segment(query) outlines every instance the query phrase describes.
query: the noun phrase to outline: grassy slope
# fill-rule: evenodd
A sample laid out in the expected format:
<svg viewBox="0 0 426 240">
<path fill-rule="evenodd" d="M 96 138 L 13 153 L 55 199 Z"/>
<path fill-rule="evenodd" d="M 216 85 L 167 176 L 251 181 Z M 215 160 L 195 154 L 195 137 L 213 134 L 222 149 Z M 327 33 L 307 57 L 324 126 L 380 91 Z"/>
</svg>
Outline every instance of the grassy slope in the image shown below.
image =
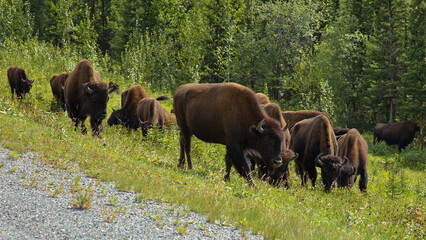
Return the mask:
<svg viewBox="0 0 426 240">
<path fill-rule="evenodd" d="M 14 46 L 18 50 L 0 53 L 4 57 L 0 59 L 0 107 L 0 145 L 13 149 L 18 152 L 29 151 L 37 151 L 45 161 L 59 167 L 67 167 L 69 162 L 76 162 L 90 175 L 102 180 L 116 182 L 120 188 L 135 190 L 150 198 L 183 204 L 198 212 L 207 214 L 211 220 L 217 220 L 222 223 L 232 223 L 246 229 L 263 234 L 268 238 L 295 239 L 347 239 L 347 237 L 365 239 L 383 239 L 420 238 L 426 234 L 425 218 L 426 172 L 402 167 L 398 162 L 398 155 L 392 154 L 392 149 L 382 145 L 373 146 L 372 151 L 377 152 L 383 149 L 384 155 L 377 156 L 370 154 L 368 171 L 370 176 L 367 195 L 360 193 L 356 186 L 349 190 L 335 190 L 328 194 L 319 189 L 303 188 L 299 186 L 300 178 L 292 174 L 292 188 L 288 190 L 271 187 L 257 180 L 257 188 L 249 189 L 245 181 L 233 172 L 230 183 L 223 183 L 224 161 L 224 150 L 222 146 L 204 143 L 195 139 L 193 144 L 194 170 L 190 171 L 177 168 L 178 146 L 178 133 L 175 129 L 163 135 L 155 133 L 144 139 L 139 131 L 135 132 L 116 127 L 105 127 L 102 140 L 75 132 L 71 126 L 71 122 L 63 112 L 51 112 L 50 108 L 52 99 L 48 81 L 53 74 L 72 69 L 75 58 L 58 57 L 45 46 Z M 6 76 L 7 67 L 14 64 L 23 66 L 27 71 L 30 78 L 37 80 L 28 98 L 22 101 L 11 102 Z M 100 71 L 105 82 L 112 80 L 118 82 L 123 88 L 128 87 L 121 76 L 107 75 Z M 120 95 L 113 95 L 109 103 L 108 112 L 112 107 L 119 108 Z M 167 101 L 162 103 L 170 110 L 171 102 Z M 53 57 L 55 64 L 49 62 Z"/>
</svg>

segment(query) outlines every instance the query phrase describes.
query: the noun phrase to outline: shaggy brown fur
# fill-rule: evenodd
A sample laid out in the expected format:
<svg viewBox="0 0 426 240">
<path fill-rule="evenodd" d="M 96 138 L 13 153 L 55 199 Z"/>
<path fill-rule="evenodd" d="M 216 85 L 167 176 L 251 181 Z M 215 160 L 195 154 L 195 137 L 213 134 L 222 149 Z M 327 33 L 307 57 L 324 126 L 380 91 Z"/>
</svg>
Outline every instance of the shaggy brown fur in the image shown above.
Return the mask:
<svg viewBox="0 0 426 240">
<path fill-rule="evenodd" d="M 341 169 L 339 177 L 337 181 L 340 187 L 352 187 L 355 181 L 357 176 L 360 175 L 359 187 L 361 191 L 367 191 L 367 181 L 368 183 L 367 167 L 368 147 L 367 143 L 356 129 L 353 128 L 339 138 L 338 142 L 339 150 L 339 157 L 348 157 L 348 161 Z"/>
<path fill-rule="evenodd" d="M 90 122 L 93 134 L 100 135 L 102 128 L 102 121 L 106 116 L 106 107 L 109 99 L 108 94 L 108 88 L 106 83 L 102 82 L 98 73 L 94 69 L 92 63 L 85 59 L 79 62 L 66 80 L 64 90 L 65 104 L 68 115 L 75 124 L 76 129 L 81 121 L 81 130 L 84 134 L 87 131 L 84 123 L 87 116 L 90 116 Z"/>
<path fill-rule="evenodd" d="M 55 74 L 50 80 L 50 84 L 52 93 L 56 100 L 61 106 L 64 111 L 65 111 L 65 105 L 64 88 L 65 82 L 69 75 L 67 72 L 62 72 L 64 73 Z"/>
<path fill-rule="evenodd" d="M 255 94 L 251 89 L 235 83 L 219 83 L 217 84 L 186 84 L 179 87 L 174 94 L 174 110 L 176 114 L 177 123 L 180 129 L 180 149 L 179 166 L 183 166 L 185 162 L 185 152 L 188 165 L 188 169 L 192 169 L 192 163 L 190 154 L 191 146 L 191 137 L 193 134 L 200 139 L 207 142 L 223 144 L 227 149 L 225 158 L 226 164 L 226 170 L 225 181 L 229 180 L 230 169 L 233 164 L 241 176 L 246 178 L 250 185 L 253 185 L 250 173 L 251 169 L 250 163 L 244 155 L 249 154 L 260 156 L 266 166 L 271 169 L 280 166 L 282 162 L 280 156 L 282 143 L 284 139 L 284 134 L 279 123 L 275 120 L 269 117 L 260 106 Z"/>
<path fill-rule="evenodd" d="M 17 96 L 17 97 L 21 99 L 25 97 L 25 94 L 29 92 L 31 88 L 34 81 L 28 79 L 25 72 L 23 68 L 19 66 L 10 66 L 7 71 L 8 81 L 11 89 L 12 99 L 13 101 L 15 92 Z"/>
<path fill-rule="evenodd" d="M 310 178 L 313 186 L 315 186 L 317 175 L 316 165 L 322 168 L 321 169 L 322 181 L 326 190 L 329 190 L 332 186 L 337 177 L 341 167 L 344 163 L 340 157 L 338 157 L 338 147 L 331 123 L 328 117 L 323 114 L 319 114 L 318 116 L 300 121 L 294 125 L 291 131 L 291 141 L 290 148 L 300 155 L 296 160 L 296 172 L 301 175 L 302 181 L 302 186 L 306 185 L 308 176 Z"/>
<path fill-rule="evenodd" d="M 268 96 L 262 93 L 256 93 L 256 97 L 258 98 L 260 104 L 264 105 L 265 104 L 271 103 L 271 102 Z"/>
<path fill-rule="evenodd" d="M 331 122 L 332 122 L 330 118 L 324 113 L 319 111 L 307 110 L 300 110 L 296 111 L 285 111 L 282 113 L 284 118 L 286 121 L 289 129 L 290 129 L 298 122 L 302 120 L 314 117 L 320 115 L 324 115 L 328 117 L 330 121 Z"/>
<path fill-rule="evenodd" d="M 137 117 L 141 127 L 143 136 L 146 136 L 148 129 L 154 125 L 158 126 L 162 131 L 169 127 L 175 122 L 175 117 L 170 114 L 157 100 L 151 97 L 148 97 L 143 99 L 138 103 L 137 108 Z"/>
</svg>

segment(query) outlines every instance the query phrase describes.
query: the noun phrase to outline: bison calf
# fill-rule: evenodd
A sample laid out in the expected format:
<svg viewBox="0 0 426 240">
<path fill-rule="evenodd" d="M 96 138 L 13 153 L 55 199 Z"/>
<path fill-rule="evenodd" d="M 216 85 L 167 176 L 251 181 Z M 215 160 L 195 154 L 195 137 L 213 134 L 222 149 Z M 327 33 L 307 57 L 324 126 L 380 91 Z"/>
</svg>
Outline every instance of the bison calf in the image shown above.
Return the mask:
<svg viewBox="0 0 426 240">
<path fill-rule="evenodd" d="M 165 128 L 170 126 L 175 120 L 174 116 L 173 116 L 155 99 L 151 97 L 148 97 L 143 99 L 138 103 L 137 108 L 137 117 L 141 127 L 143 136 L 147 136 L 148 129 L 152 128 L 152 126 L 158 126 L 161 130 L 165 130 Z"/>
<path fill-rule="evenodd" d="M 261 107 L 255 94 L 251 89 L 235 83 L 219 83 L 215 84 L 187 84 L 179 86 L 174 95 L 174 107 L 177 123 L 180 129 L 180 149 L 179 166 L 183 166 L 185 162 L 185 153 L 189 169 L 192 169 L 191 153 L 191 136 L 193 135 L 206 142 L 222 144 L 226 146 L 226 153 L 225 157 L 226 167 L 225 181 L 229 181 L 230 170 L 233 164 L 240 175 L 246 178 L 249 184 L 254 185 L 250 174 L 251 165 L 245 155 L 255 155 L 261 159 L 265 165 L 271 170 L 282 165 L 281 153 L 284 134 L 279 123 L 275 120 L 269 117 Z"/>
<path fill-rule="evenodd" d="M 24 98 L 26 93 L 29 93 L 30 90 L 34 81 L 28 79 L 25 72 L 23 68 L 19 66 L 13 66 L 8 68 L 7 72 L 8 80 L 11 90 L 12 97 L 12 101 L 14 99 L 14 95 L 16 92 L 17 97 L 21 99 Z"/>
<path fill-rule="evenodd" d="M 338 142 L 339 152 L 339 156 L 343 158 L 347 158 L 348 162 L 342 167 L 337 182 L 340 187 L 351 187 L 356 180 L 356 176 L 360 175 L 359 187 L 362 192 L 367 190 L 368 175 L 367 174 L 367 167 L 368 147 L 367 143 L 357 130 L 353 128 L 339 138 Z"/>
</svg>

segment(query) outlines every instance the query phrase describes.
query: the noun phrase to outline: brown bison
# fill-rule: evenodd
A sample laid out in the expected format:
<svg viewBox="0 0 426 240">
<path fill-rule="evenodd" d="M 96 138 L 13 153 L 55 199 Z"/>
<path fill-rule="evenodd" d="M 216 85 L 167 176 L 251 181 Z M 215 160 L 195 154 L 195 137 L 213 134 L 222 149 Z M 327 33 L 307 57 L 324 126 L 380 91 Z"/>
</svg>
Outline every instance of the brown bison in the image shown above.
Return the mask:
<svg viewBox="0 0 426 240">
<path fill-rule="evenodd" d="M 307 110 L 299 110 L 297 111 L 284 111 L 282 114 L 287 123 L 289 129 L 290 129 L 298 122 L 302 120 L 314 117 L 320 115 L 324 115 L 328 117 L 331 123 L 331 119 L 324 113 L 319 111 Z"/>
<path fill-rule="evenodd" d="M 139 101 L 137 108 L 137 117 L 141 127 L 143 136 L 146 136 L 149 128 L 152 128 L 152 126 L 158 126 L 161 130 L 165 130 L 166 127 L 168 127 L 176 121 L 175 117 L 169 112 L 155 99 L 151 97 L 146 97 Z"/>
<path fill-rule="evenodd" d="M 271 102 L 268 96 L 262 93 L 256 93 L 256 97 L 258 98 L 260 104 L 262 105 L 266 104 L 271 103 Z"/>
<path fill-rule="evenodd" d="M 413 141 L 416 132 L 420 130 L 419 126 L 415 123 L 411 121 L 404 121 L 397 123 L 381 123 L 377 124 L 374 128 L 374 143 L 379 142 L 383 140 L 389 145 L 398 145 L 398 150 L 404 149 Z"/>
<path fill-rule="evenodd" d="M 325 190 L 329 190 L 338 177 L 341 167 L 346 163 L 347 159 L 344 161 L 338 155 L 338 147 L 336 138 L 334 134 L 332 125 L 328 117 L 323 114 L 318 115 L 318 116 L 300 121 L 294 125 L 291 131 L 291 141 L 290 148 L 300 155 L 296 160 L 296 172 L 301 175 L 302 183 L 303 187 L 307 182 L 307 178 L 309 177 L 314 187 L 316 182 L 317 174 L 316 166 L 321 167 L 321 172 L 322 180 Z"/>
<path fill-rule="evenodd" d="M 111 114 L 108 120 L 108 124 L 109 126 L 121 124 L 128 128 L 135 129 L 139 128 L 139 122 L 137 116 L 137 106 L 140 100 L 144 98 L 148 97 L 148 95 L 144 88 L 141 85 L 137 84 L 123 92 L 121 100 L 122 109 L 114 110 Z"/>
<path fill-rule="evenodd" d="M 55 74 L 50 80 L 50 84 L 52 93 L 56 100 L 61 106 L 64 111 L 65 111 L 65 105 L 64 88 L 65 82 L 69 75 L 67 72 L 62 72 L 64 73 Z"/>
<path fill-rule="evenodd" d="M 28 79 L 25 72 L 23 68 L 19 66 L 12 66 L 8 68 L 7 72 L 8 80 L 11 90 L 12 96 L 12 100 L 14 99 L 14 95 L 16 92 L 17 97 L 21 99 L 25 97 L 25 94 L 29 92 L 32 87 L 32 85 L 34 81 Z"/>
<path fill-rule="evenodd" d="M 76 129 L 81 121 L 81 128 L 83 133 L 86 133 L 85 120 L 90 115 L 90 122 L 93 134 L 100 135 L 102 128 L 102 121 L 106 116 L 106 107 L 109 99 L 108 94 L 109 91 L 106 83 L 102 82 L 98 73 L 94 69 L 92 63 L 85 59 L 79 62 L 70 74 L 67 79 L 64 87 L 65 105 L 68 116 L 75 124 Z"/>
<path fill-rule="evenodd" d="M 126 127 L 131 129 L 135 129 L 139 128 L 139 122 L 137 116 L 137 108 L 139 101 L 149 96 L 148 95 L 144 88 L 138 84 L 124 91 L 121 96 L 121 104 L 122 108 L 117 110 L 113 111 L 108 120 L 109 126 L 121 124 Z M 166 96 L 162 96 L 157 98 L 157 100 L 162 100 L 169 98 Z"/>
<path fill-rule="evenodd" d="M 338 141 L 339 152 L 339 156 L 343 158 L 347 158 L 348 160 L 346 164 L 342 166 L 337 182 L 340 187 L 351 187 L 356 180 L 356 176 L 360 175 L 359 187 L 361 191 L 365 192 L 367 189 L 368 176 L 367 173 L 367 167 L 368 147 L 367 143 L 364 139 L 356 129 L 352 128 L 345 134 L 340 137 Z"/>
<path fill-rule="evenodd" d="M 240 175 L 246 178 L 249 184 L 254 185 L 251 176 L 251 163 L 247 160 L 246 155 L 255 155 L 261 159 L 269 170 L 280 166 L 282 162 L 281 156 L 284 134 L 279 123 L 275 120 L 269 117 L 261 107 L 255 94 L 251 89 L 235 83 L 219 83 L 215 84 L 188 84 L 182 85 L 175 91 L 173 104 L 177 122 L 180 129 L 180 148 L 179 167 L 183 166 L 185 162 L 185 152 L 189 170 L 193 168 L 190 154 L 191 148 L 191 136 L 193 135 L 206 142 L 222 144 L 226 146 L 226 154 L 225 158 L 226 166 L 225 181 L 229 181 L 230 170 L 233 164 Z"/>
<path fill-rule="evenodd" d="M 279 167 L 271 170 L 270 172 L 266 167 L 259 159 L 255 158 L 256 162 L 259 166 L 258 173 L 260 178 L 266 179 L 271 184 L 277 186 L 284 181 L 286 188 L 289 188 L 289 181 L 290 171 L 288 166 L 290 162 L 298 157 L 298 154 L 296 154 L 289 148 L 290 140 L 290 133 L 286 125 L 287 125 L 281 113 L 281 110 L 278 104 L 272 103 L 268 103 L 263 106 L 264 110 L 268 115 L 279 122 L 281 127 L 284 129 L 285 139 L 282 144 L 282 153 L 281 151 L 282 165 Z"/>
</svg>

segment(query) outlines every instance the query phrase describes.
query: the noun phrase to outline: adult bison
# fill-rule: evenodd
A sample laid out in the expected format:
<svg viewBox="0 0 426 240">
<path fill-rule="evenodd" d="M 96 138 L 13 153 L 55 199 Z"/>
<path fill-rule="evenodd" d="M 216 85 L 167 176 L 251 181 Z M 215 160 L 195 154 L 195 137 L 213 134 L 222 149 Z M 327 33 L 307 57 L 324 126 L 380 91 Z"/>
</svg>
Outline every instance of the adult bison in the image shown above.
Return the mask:
<svg viewBox="0 0 426 240">
<path fill-rule="evenodd" d="M 71 118 L 77 128 L 81 121 L 81 128 L 83 133 L 87 132 L 85 125 L 85 119 L 90 115 L 90 122 L 93 134 L 99 136 L 102 129 L 102 121 L 106 116 L 106 107 L 109 99 L 108 94 L 109 91 L 106 83 L 102 82 L 98 73 L 94 69 L 92 63 L 85 59 L 79 62 L 70 74 L 65 82 L 64 90 L 65 104 L 66 110 L 69 118 Z"/>
<path fill-rule="evenodd" d="M 288 128 L 290 129 L 298 122 L 302 120 L 314 117 L 320 115 L 324 115 L 328 117 L 331 123 L 331 119 L 324 113 L 319 111 L 309 110 L 299 110 L 297 111 L 284 111 L 282 114 L 287 123 Z"/>
<path fill-rule="evenodd" d="M 7 71 L 8 81 L 11 89 L 12 99 L 13 101 L 15 92 L 17 96 L 17 97 L 21 99 L 25 97 L 25 94 L 29 92 L 32 87 L 33 82 L 35 81 L 28 79 L 25 72 L 23 68 L 19 66 L 10 66 Z"/>
<path fill-rule="evenodd" d="M 280 125 L 284 130 L 285 135 L 285 139 L 282 144 L 281 159 L 282 157 L 282 164 L 280 167 L 272 169 L 270 172 L 263 163 L 257 158 L 255 158 L 257 165 L 259 165 L 258 171 L 259 177 L 267 180 L 271 184 L 277 186 L 281 183 L 284 182 L 286 188 L 289 188 L 289 178 L 290 174 L 289 165 L 290 162 L 298 157 L 298 154 L 296 154 L 289 148 L 290 140 L 291 136 L 289 131 L 286 125 L 287 125 L 281 113 L 281 110 L 278 104 L 272 103 L 268 103 L 262 106 L 266 113 L 272 118 L 278 121 Z"/>
<path fill-rule="evenodd" d="M 143 136 L 147 136 L 148 129 L 152 128 L 152 126 L 158 126 L 161 130 L 165 130 L 166 127 L 168 127 L 176 121 L 175 117 L 169 112 L 155 99 L 151 97 L 146 97 L 139 101 L 137 108 L 137 117 L 141 127 Z"/>
<path fill-rule="evenodd" d="M 144 88 L 141 85 L 137 84 L 128 89 L 122 93 L 122 108 L 117 110 L 113 111 L 108 120 L 108 124 L 109 126 L 121 124 L 128 128 L 135 129 L 139 128 L 139 122 L 137 118 L 137 106 L 140 100 L 144 98 L 148 97 L 148 95 Z"/>
<path fill-rule="evenodd" d="M 64 88 L 65 82 L 69 75 L 67 72 L 62 72 L 64 73 L 55 74 L 50 80 L 50 84 L 52 93 L 56 100 L 61 106 L 64 111 L 65 111 L 65 105 Z"/>
<path fill-rule="evenodd" d="M 281 154 L 282 144 L 284 140 L 284 134 L 279 123 L 275 120 L 269 117 L 261 107 L 255 94 L 251 89 L 235 83 L 217 83 L 215 84 L 189 84 L 181 85 L 175 92 L 173 105 L 176 116 L 177 123 L 180 129 L 180 149 L 179 166 L 182 167 L 185 162 L 185 153 L 189 169 L 192 169 L 192 163 L 190 154 L 191 148 L 191 136 L 194 135 L 205 142 L 218 143 L 226 146 L 226 154 L 225 158 L 226 166 L 225 181 L 229 181 L 230 170 L 233 164 L 238 173 L 247 179 L 250 186 L 254 185 L 250 173 L 251 169 L 250 162 L 247 160 L 246 155 L 255 155 L 261 158 L 265 165 L 270 169 L 278 167 L 282 164 Z"/>
<path fill-rule="evenodd" d="M 356 176 L 360 175 L 359 186 L 360 190 L 364 192 L 367 191 L 367 184 L 368 180 L 367 167 L 368 147 L 367 143 L 361 135 L 356 129 L 352 128 L 345 134 L 340 137 L 338 141 L 339 152 L 338 155 L 343 158 L 347 158 L 348 160 L 346 164 L 342 166 L 337 182 L 340 187 L 351 187 L 356 180 Z"/>
<path fill-rule="evenodd" d="M 296 171 L 301 177 L 303 186 L 306 185 L 308 177 L 309 177 L 314 187 L 316 182 L 317 174 L 316 166 L 320 166 L 321 170 L 322 181 L 326 191 L 330 189 L 337 178 L 340 172 L 341 167 L 346 163 L 347 159 L 343 160 L 338 154 L 338 147 L 336 138 L 334 134 L 332 125 L 328 117 L 323 114 L 318 115 L 318 116 L 300 121 L 294 125 L 291 131 L 291 141 L 290 148 L 300 155 L 296 160 Z"/>
<path fill-rule="evenodd" d="M 400 151 L 409 145 L 413 140 L 415 136 L 416 132 L 420 130 L 419 126 L 415 123 L 411 121 L 405 121 L 397 123 L 378 123 L 374 128 L 374 143 L 379 142 L 383 140 L 389 145 L 398 145 L 398 150 Z"/>
</svg>

